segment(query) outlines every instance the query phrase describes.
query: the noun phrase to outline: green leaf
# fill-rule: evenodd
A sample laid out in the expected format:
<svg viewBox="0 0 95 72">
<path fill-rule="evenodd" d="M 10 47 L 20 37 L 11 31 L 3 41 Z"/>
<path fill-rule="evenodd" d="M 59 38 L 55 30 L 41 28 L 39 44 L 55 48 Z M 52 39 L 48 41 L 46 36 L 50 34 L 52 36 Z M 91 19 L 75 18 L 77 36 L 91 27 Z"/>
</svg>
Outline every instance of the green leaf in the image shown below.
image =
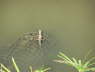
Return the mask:
<svg viewBox="0 0 95 72">
<path fill-rule="evenodd" d="M 16 71 L 16 72 L 20 72 L 19 68 L 16 63 L 13 57 L 12 58 L 13 65 Z"/>
<path fill-rule="evenodd" d="M 74 59 L 76 58 L 72 58 L 72 60 L 63 53 L 61 52 L 60 51 L 58 57 L 62 59 L 63 60 L 56 60 L 56 62 L 63 63 L 69 65 L 70 65 L 76 69 L 80 72 L 93 71 L 95 71 L 95 67 L 88 67 L 90 66 L 94 64 L 95 64 L 95 63 L 91 63 L 95 58 L 95 57 L 91 58 L 91 59 L 84 63 L 82 63 L 83 61 L 79 59 L 79 60 Z"/>
<path fill-rule="evenodd" d="M 75 65 L 78 65 L 77 60 L 74 58 L 72 58 L 74 62 Z"/>
<path fill-rule="evenodd" d="M 11 72 L 7 67 L 2 64 L 1 65 L 1 69 L 2 67 L 3 71 L 7 72 Z"/>
<path fill-rule="evenodd" d="M 85 67 L 89 66 L 90 62 L 94 60 L 95 58 L 95 57 L 93 57 L 85 63 L 84 66 Z"/>
<path fill-rule="evenodd" d="M 71 59 L 67 57 L 64 53 L 60 52 L 59 51 L 59 55 L 62 56 L 67 60 L 71 62 L 73 61 L 69 60 Z"/>
<path fill-rule="evenodd" d="M 78 60 L 80 66 L 82 66 L 82 64 L 81 60 Z"/>
<path fill-rule="evenodd" d="M 30 72 L 32 72 L 33 71 L 32 66 L 29 66 Z"/>
</svg>

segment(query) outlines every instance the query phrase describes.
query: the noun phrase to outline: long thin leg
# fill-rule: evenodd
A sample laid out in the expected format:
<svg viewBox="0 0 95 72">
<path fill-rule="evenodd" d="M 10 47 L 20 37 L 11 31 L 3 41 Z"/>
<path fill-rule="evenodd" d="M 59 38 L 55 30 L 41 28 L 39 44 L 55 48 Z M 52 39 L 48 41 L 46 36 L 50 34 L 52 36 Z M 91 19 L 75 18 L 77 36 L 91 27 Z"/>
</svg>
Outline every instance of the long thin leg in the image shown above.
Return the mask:
<svg viewBox="0 0 95 72">
<path fill-rule="evenodd" d="M 17 42 L 15 42 L 9 47 L 10 49 L 9 53 L 6 58 L 8 59 L 10 56 L 11 58 L 11 54 L 12 55 L 19 45 L 22 39 L 20 38 L 15 41 Z"/>
</svg>

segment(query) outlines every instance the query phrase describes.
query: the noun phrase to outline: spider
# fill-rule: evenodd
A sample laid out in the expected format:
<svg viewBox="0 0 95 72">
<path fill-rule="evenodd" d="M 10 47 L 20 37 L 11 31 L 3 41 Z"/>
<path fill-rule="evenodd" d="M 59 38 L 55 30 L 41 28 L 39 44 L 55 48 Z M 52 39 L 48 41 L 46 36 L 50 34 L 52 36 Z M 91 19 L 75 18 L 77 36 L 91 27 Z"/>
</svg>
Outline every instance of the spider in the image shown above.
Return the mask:
<svg viewBox="0 0 95 72">
<path fill-rule="evenodd" d="M 33 41 L 37 41 L 38 45 L 41 47 L 42 46 L 42 42 L 47 39 L 43 36 L 43 34 L 42 30 L 39 29 L 37 33 L 25 33 L 24 37 L 26 41 L 27 40 L 28 40 L 32 42 Z"/>
<path fill-rule="evenodd" d="M 12 49 L 10 50 L 8 55 L 7 58 L 11 56 L 11 54 L 13 54 L 15 50 L 16 49 L 22 47 L 23 49 L 23 46 L 29 48 L 30 50 L 30 47 L 34 48 L 39 46 L 41 49 L 43 41 L 46 40 L 46 37 L 43 35 L 42 30 L 39 29 L 38 32 L 34 33 L 32 32 L 26 33 L 17 39 L 16 42 L 15 42 L 8 48 Z"/>
</svg>

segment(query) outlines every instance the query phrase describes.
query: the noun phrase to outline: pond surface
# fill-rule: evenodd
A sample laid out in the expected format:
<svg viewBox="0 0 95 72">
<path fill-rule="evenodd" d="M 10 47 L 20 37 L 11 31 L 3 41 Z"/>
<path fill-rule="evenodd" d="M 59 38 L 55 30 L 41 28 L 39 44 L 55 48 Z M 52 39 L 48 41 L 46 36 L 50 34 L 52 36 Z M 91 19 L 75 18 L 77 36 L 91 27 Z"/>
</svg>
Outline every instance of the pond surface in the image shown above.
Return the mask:
<svg viewBox="0 0 95 72">
<path fill-rule="evenodd" d="M 18 64 L 21 68 L 23 71 L 23 69 L 27 69 L 27 66 L 32 65 L 33 65 L 34 68 L 37 68 L 43 65 L 49 66 L 53 69 L 52 70 L 51 72 L 56 72 L 61 71 L 59 72 L 65 71 L 63 72 L 72 71 L 73 72 L 73 69 L 67 66 L 62 64 L 54 63 L 52 60 L 57 58 L 57 55 L 59 51 L 61 51 L 65 53 L 68 56 L 84 59 L 84 57 L 91 49 L 92 51 L 92 52 L 88 57 L 88 58 L 94 56 L 95 56 L 95 52 L 94 54 L 95 48 L 95 6 L 94 1 L 90 0 L 91 1 L 83 0 L 77 0 L 79 1 L 71 0 L 73 1 L 69 0 L 18 0 L 14 1 L 8 0 L 0 0 L 0 57 L 1 57 L 0 61 L 5 64 L 10 65 L 3 57 L 6 57 L 10 52 L 13 47 L 14 49 L 11 55 L 13 55 Z M 22 45 L 15 47 L 14 46 L 10 48 L 11 45 L 15 43 L 15 41 L 25 33 L 30 32 L 37 32 L 40 28 L 47 37 L 47 41 L 46 39 L 43 43 L 43 45 L 41 48 L 33 46 L 29 47 L 23 47 Z M 21 42 L 23 44 L 24 44 L 22 40 Z"/>
</svg>

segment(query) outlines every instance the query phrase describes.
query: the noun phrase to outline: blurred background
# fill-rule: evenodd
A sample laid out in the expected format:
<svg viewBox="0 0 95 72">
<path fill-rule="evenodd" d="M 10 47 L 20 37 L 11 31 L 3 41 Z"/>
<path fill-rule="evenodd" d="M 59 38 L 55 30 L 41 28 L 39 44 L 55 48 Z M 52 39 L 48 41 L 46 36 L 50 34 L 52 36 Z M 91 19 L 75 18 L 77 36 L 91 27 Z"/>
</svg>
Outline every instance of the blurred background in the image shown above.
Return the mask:
<svg viewBox="0 0 95 72">
<path fill-rule="evenodd" d="M 71 57 L 75 57 L 78 59 L 84 59 L 84 57 L 91 49 L 92 51 L 88 57 L 87 59 L 95 55 L 94 50 L 95 52 L 95 1 L 93 0 L 0 0 L 0 55 L 1 57 L 6 56 L 9 52 L 10 48 L 9 48 L 11 44 L 15 42 L 19 36 L 20 37 L 23 33 L 32 32 L 37 32 L 38 29 L 40 29 L 44 31 L 48 37 L 48 42 L 41 48 L 44 48 L 45 51 L 35 51 L 33 55 L 32 49 L 31 47 L 31 52 L 27 52 L 30 50 L 25 50 L 25 48 L 21 48 L 20 50 L 15 51 L 15 58 L 19 66 L 20 64 L 22 69 L 22 70 L 26 68 L 26 66 L 31 64 L 32 65 L 32 63 L 36 63 L 34 64 L 33 64 L 34 68 L 39 67 L 43 64 L 44 65 L 50 66 L 52 69 L 52 71 L 50 72 L 59 72 L 57 71 L 64 72 L 73 72 L 74 69 L 62 64 L 52 62 L 52 60 L 57 58 L 57 55 L 59 51 L 60 51 L 64 52 L 67 56 Z M 35 54 L 37 54 L 36 58 L 32 62 L 33 57 L 30 55 L 32 55 L 35 57 Z M 1 62 L 3 61 L 1 58 Z M 40 59 L 37 58 L 40 57 Z M 41 58 L 40 56 L 41 54 Z"/>
</svg>

